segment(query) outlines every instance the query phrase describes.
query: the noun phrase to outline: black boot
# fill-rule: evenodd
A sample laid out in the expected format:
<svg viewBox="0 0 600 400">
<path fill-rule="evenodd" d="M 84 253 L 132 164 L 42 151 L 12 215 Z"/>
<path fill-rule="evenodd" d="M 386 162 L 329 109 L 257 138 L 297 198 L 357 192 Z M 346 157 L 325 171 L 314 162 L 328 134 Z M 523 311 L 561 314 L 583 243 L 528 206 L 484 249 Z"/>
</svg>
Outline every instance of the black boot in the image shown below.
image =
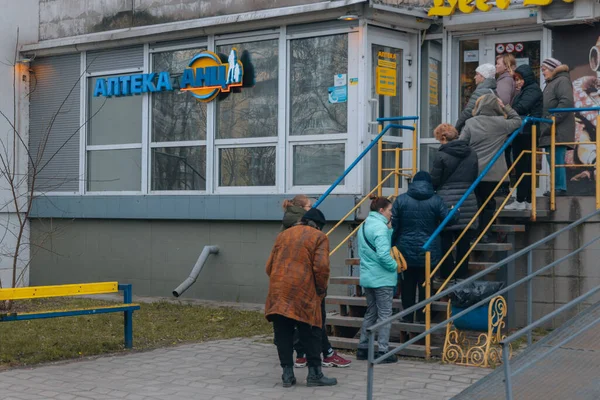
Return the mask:
<svg viewBox="0 0 600 400">
<path fill-rule="evenodd" d="M 356 356 L 357 360 L 367 360 L 368 358 L 368 349 L 357 349 L 357 354 Z"/>
<path fill-rule="evenodd" d="M 289 366 L 291 367 L 283 367 L 283 373 L 282 377 L 283 387 L 290 387 L 296 384 L 296 379 L 294 375 L 294 372 L 293 367 Z"/>
<path fill-rule="evenodd" d="M 321 370 L 321 366 L 313 367 L 309 365 L 309 372 L 307 378 L 307 387 L 326 386 L 332 386 L 337 385 L 337 378 L 328 378 L 323 374 Z"/>
</svg>

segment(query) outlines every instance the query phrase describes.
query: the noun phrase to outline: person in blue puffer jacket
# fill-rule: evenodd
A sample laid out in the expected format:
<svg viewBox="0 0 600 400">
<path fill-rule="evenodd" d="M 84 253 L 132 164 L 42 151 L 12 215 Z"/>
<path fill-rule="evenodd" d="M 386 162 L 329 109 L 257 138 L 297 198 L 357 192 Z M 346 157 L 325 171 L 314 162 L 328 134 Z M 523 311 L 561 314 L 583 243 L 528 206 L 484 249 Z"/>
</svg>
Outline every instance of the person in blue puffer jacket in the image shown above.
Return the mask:
<svg viewBox="0 0 600 400">
<path fill-rule="evenodd" d="M 397 263 L 391 255 L 391 233 L 390 223 L 392 202 L 384 197 L 377 197 L 371 201 L 370 213 L 357 234 L 360 259 L 360 283 L 367 298 L 367 310 L 364 317 L 357 354 L 357 360 L 366 360 L 368 356 L 368 340 L 366 329 L 379 321 L 389 318 L 392 314 L 392 304 L 394 290 L 397 284 Z M 391 324 L 386 324 L 379 329 L 378 334 L 379 357 L 389 351 L 389 340 Z M 381 363 L 392 363 L 397 361 L 396 355 L 391 355 Z"/>
<path fill-rule="evenodd" d="M 422 248 L 426 242 L 432 235 L 440 223 L 447 217 L 449 210 L 443 199 L 434 192 L 430 174 L 424 171 L 420 171 L 414 175 L 407 192 L 397 197 L 392 209 L 392 244 L 397 247 L 405 258 L 408 268 L 403 274 L 403 278 L 400 284 L 402 305 L 405 310 L 415 304 L 417 286 L 419 290 L 419 301 L 424 301 L 424 289 L 422 285 L 425 280 L 425 252 Z M 431 268 L 435 267 L 441 258 L 441 246 L 439 235 L 434 241 L 429 249 L 431 253 Z M 417 320 L 420 322 L 424 321 L 424 315 L 421 309 L 417 314 Z M 453 224 L 459 217 L 458 209 L 453 218 L 448 225 Z M 414 322 L 414 315 L 404 317 L 406 322 Z"/>
</svg>

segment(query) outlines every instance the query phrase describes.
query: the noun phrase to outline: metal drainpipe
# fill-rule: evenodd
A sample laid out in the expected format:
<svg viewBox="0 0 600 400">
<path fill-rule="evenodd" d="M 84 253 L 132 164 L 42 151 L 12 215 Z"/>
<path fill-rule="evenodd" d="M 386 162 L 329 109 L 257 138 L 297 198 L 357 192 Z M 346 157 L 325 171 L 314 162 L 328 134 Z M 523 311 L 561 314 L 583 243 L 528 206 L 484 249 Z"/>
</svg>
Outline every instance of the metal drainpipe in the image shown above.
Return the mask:
<svg viewBox="0 0 600 400">
<path fill-rule="evenodd" d="M 189 277 L 185 280 L 172 292 L 174 297 L 179 297 L 195 282 L 210 254 L 219 254 L 219 247 L 215 245 L 206 245 L 203 249 L 191 272 Z"/>
</svg>

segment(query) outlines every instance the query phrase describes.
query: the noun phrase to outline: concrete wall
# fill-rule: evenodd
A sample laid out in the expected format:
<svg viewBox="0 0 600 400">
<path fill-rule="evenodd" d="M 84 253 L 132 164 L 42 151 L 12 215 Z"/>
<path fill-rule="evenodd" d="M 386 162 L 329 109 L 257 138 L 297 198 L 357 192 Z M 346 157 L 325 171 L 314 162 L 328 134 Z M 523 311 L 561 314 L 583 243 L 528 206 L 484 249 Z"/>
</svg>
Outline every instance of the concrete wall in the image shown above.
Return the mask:
<svg viewBox="0 0 600 400">
<path fill-rule="evenodd" d="M 590 290 L 600 284 L 600 239 L 581 252 L 539 276 L 533 279 L 534 321 Z M 572 222 L 595 211 L 595 199 L 591 197 L 565 197 L 557 199 L 557 210 L 550 217 L 528 225 L 526 233 L 517 235 L 516 239 L 518 251 L 568 225 Z M 600 236 L 600 219 L 596 217 L 545 244 L 533 251 L 533 271 L 538 270 Z M 519 326 L 526 325 L 526 286 L 522 286 L 516 291 L 517 307 L 517 321 Z M 516 262 L 516 271 L 517 279 L 525 277 L 527 268 L 527 259 L 525 255 Z M 576 313 L 582 307 L 579 307 L 557 319 L 547 327 L 555 327 Z M 600 301 L 600 294 L 590 298 L 585 304 Z M 540 209 L 548 209 L 547 200 L 541 200 Z"/>
<path fill-rule="evenodd" d="M 25 228 L 22 242 L 19 246 L 19 255 L 17 263 L 17 275 L 21 275 L 29 260 L 28 223 L 21 224 L 16 213 L 17 207 L 14 202 L 11 186 L 15 189 L 18 199 L 18 206 L 21 211 L 26 204 L 27 179 L 27 155 L 25 149 L 15 137 L 11 124 L 15 126 L 26 144 L 27 143 L 29 126 L 28 119 L 28 99 L 26 95 L 29 90 L 29 74 L 27 65 L 15 63 L 15 48 L 17 44 L 17 27 L 19 31 L 19 45 L 38 41 L 38 0 L 24 0 L 22 1 L 2 1 L 2 11 L 0 15 L 0 25 L 3 31 L 0 40 L 0 110 L 4 116 L 0 116 L 0 151 L 3 161 L 0 171 L 0 287 L 12 286 L 13 261 L 17 245 L 17 235 L 21 227 Z M 9 166 L 15 177 L 14 184 L 9 183 L 5 175 L 5 165 Z M 27 284 L 27 276 L 25 272 L 21 284 Z"/>
<path fill-rule="evenodd" d="M 43 245 L 33 250 L 31 272 L 31 285 L 39 285 L 117 280 L 122 283 L 132 283 L 134 295 L 159 296 L 171 296 L 171 292 L 188 276 L 204 245 L 219 245 L 220 255 L 211 255 L 197 281 L 182 297 L 186 297 L 222 301 L 264 303 L 268 289 L 268 281 L 265 271 L 265 266 L 273 244 L 281 226 L 279 222 L 185 221 L 143 220 L 92 220 L 43 219 L 32 221 L 32 240 Z M 346 274 L 343 264 L 347 252 L 344 246 L 332 259 L 332 276 Z M 337 245 L 346 234 L 346 229 L 340 228 L 332 236 L 331 243 Z M 331 294 L 338 290 L 345 294 L 345 287 L 332 287 Z"/>
<path fill-rule="evenodd" d="M 290 6 L 319 3 L 323 0 L 220 0 L 166 0 L 160 1 L 148 0 L 40 0 L 39 25 L 40 40 L 44 40 L 133 27 L 231 14 Z"/>
</svg>

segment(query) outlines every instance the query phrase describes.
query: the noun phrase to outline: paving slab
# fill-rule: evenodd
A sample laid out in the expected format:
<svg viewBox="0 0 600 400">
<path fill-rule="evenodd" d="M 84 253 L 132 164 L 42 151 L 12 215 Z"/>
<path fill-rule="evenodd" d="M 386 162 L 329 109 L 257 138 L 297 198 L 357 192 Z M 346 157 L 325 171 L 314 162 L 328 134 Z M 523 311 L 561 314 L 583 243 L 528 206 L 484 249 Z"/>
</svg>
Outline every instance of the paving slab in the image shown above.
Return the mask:
<svg viewBox="0 0 600 400">
<path fill-rule="evenodd" d="M 321 398 L 340 399 L 366 399 L 366 361 L 358 361 L 352 356 L 346 356 L 353 361 L 349 368 L 322 368 L 327 375 L 338 379 L 338 386 L 322 388 L 310 388 L 306 386 L 307 369 L 295 369 L 298 385 L 288 389 L 281 387 L 281 370 L 279 366 L 276 348 L 263 339 L 251 338 L 217 341 L 184 345 L 145 352 L 121 354 L 82 360 L 0 371 L 0 400 L 19 399 L 43 400 L 80 399 L 92 400 L 117 399 L 140 400 L 173 399 L 229 400 L 252 399 L 276 399 L 295 400 Z M 449 365 L 412 359 L 403 360 L 395 364 L 381 365 L 375 367 L 375 400 L 424 399 L 441 400 L 450 398 L 488 374 L 491 370 Z"/>
</svg>

